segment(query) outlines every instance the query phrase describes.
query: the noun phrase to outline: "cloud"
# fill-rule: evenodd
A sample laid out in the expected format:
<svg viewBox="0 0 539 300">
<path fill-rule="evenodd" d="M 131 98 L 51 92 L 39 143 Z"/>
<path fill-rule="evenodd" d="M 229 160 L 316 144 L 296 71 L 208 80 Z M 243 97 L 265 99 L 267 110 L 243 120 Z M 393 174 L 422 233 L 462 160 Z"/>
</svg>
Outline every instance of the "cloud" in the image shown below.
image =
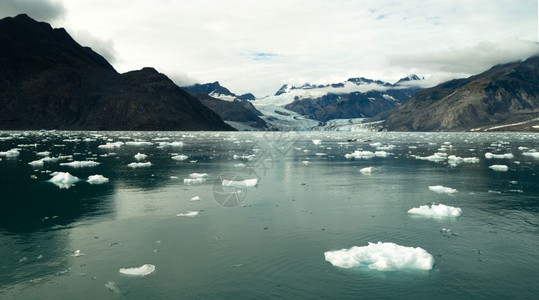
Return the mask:
<svg viewBox="0 0 539 300">
<path fill-rule="evenodd" d="M 111 64 L 117 61 L 117 52 L 114 46 L 114 41 L 111 39 L 102 39 L 95 36 L 87 30 L 79 30 L 71 33 L 73 37 L 80 45 L 89 47 L 96 52 L 105 58 Z"/>
<path fill-rule="evenodd" d="M 57 1 L 47 0 L 2 0 L 0 3 L 0 17 L 15 16 L 24 13 L 37 20 L 41 21 L 50 22 L 63 17 L 65 13 L 65 9 L 62 3 Z"/>
</svg>

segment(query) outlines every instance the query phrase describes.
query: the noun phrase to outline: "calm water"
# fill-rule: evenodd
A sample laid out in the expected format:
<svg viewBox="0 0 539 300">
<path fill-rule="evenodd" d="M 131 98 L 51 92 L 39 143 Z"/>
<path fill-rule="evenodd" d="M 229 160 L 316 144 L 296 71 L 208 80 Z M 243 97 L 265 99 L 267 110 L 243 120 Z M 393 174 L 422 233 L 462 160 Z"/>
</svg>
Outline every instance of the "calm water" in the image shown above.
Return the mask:
<svg viewBox="0 0 539 300">
<path fill-rule="evenodd" d="M 539 148 L 539 135 L 520 133 L 503 134 L 297 133 L 231 133 L 53 132 L 46 133 L 0 132 L 0 152 L 18 148 L 21 155 L 0 160 L 0 299 L 213 298 L 233 299 L 250 298 L 422 298 L 426 299 L 483 298 L 535 298 L 539 292 L 539 159 L 522 154 Z M 361 267 L 349 269 L 338 268 L 324 260 L 324 252 L 368 244 L 379 241 L 423 248 L 435 257 L 436 263 L 432 271 L 379 271 Z M 462 208 L 462 217 L 433 219 L 409 216 L 407 210 L 434 202 Z M 445 160 L 438 162 L 417 159 L 437 152 L 464 157 L 478 157 L 481 161 L 452 166 Z M 231 199 L 230 189 L 222 190 L 223 179 L 258 179 L 258 188 L 238 189 Z M 48 181 L 54 171 L 68 172 L 82 180 L 67 189 L 61 189 Z M 119 274 L 119 268 L 138 267 L 144 264 L 156 265 L 155 273 L 141 277 Z M 389 155 L 367 159 L 348 159 L 343 156 L 356 150 L 375 151 L 377 146 Z M 50 157 L 73 155 L 57 162 L 45 162 L 42 168 L 27 164 L 40 158 L 37 152 L 50 151 Z M 137 153 L 147 154 L 151 167 L 128 168 Z M 148 141 L 148 145 L 125 145 L 112 149 L 97 148 L 106 142 Z M 75 168 L 59 164 L 90 159 L 99 162 L 95 167 Z M 110 178 L 108 183 L 92 186 L 83 180 L 95 173 Z M 206 182 L 188 185 L 183 182 L 192 173 L 207 173 Z M 441 185 L 459 190 L 451 195 L 433 193 L 428 186 Z M 513 158 L 485 158 L 485 152 L 497 154 L 513 153 Z M 507 165 L 509 171 L 499 172 L 489 169 L 490 165 Z M 160 142 L 183 142 L 183 146 L 159 146 Z M 375 167 L 371 175 L 360 174 L 360 168 Z M 190 211 L 200 212 L 194 217 L 176 216 Z M 170 157 L 181 154 L 189 157 L 181 162 Z M 350 138 L 372 140 L 365 142 L 345 142 Z M 85 255 L 74 256 L 76 249 Z M 200 201 L 190 200 L 199 195 Z"/>
</svg>

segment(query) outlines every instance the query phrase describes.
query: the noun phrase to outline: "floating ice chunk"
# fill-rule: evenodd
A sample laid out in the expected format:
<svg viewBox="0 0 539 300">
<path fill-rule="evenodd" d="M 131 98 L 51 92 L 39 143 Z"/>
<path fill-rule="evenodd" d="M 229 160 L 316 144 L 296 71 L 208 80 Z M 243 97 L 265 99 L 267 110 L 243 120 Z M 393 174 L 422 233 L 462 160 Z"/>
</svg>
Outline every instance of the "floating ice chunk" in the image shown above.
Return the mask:
<svg viewBox="0 0 539 300">
<path fill-rule="evenodd" d="M 54 176 L 48 181 L 53 183 L 62 189 L 67 189 L 77 182 L 81 180 L 67 172 L 55 172 L 50 175 Z"/>
<path fill-rule="evenodd" d="M 87 182 L 93 185 L 102 184 L 106 183 L 110 180 L 109 179 L 101 175 L 91 175 L 90 177 L 89 175 Z"/>
<path fill-rule="evenodd" d="M 423 249 L 419 247 L 411 247 L 401 246 L 394 243 L 386 242 L 371 243 L 367 246 L 355 246 L 348 249 L 343 249 L 335 251 L 324 252 L 325 260 L 337 267 L 343 268 L 364 267 L 380 271 L 415 270 L 431 270 L 435 264 L 435 260 L 433 256 Z"/>
<path fill-rule="evenodd" d="M 50 155 L 52 153 L 49 151 L 44 151 L 42 152 L 37 152 L 36 154 L 37 156 L 41 156 L 45 157 Z"/>
<path fill-rule="evenodd" d="M 255 157 L 255 155 L 253 154 L 251 155 L 243 155 L 239 156 L 237 155 L 233 155 L 233 159 L 235 160 L 240 159 L 242 159 L 250 161 L 254 159 Z"/>
<path fill-rule="evenodd" d="M 375 151 L 375 153 L 374 153 L 376 157 L 387 157 L 391 154 L 385 151 Z"/>
<path fill-rule="evenodd" d="M 475 157 L 459 157 L 454 155 L 450 155 L 449 157 L 448 155 L 448 162 L 452 165 L 457 165 L 461 163 L 477 163 L 481 160 L 479 158 Z"/>
<path fill-rule="evenodd" d="M 184 145 L 185 144 L 181 141 L 176 141 L 174 142 L 159 142 L 159 147 L 183 147 Z"/>
<path fill-rule="evenodd" d="M 314 145 L 320 145 L 321 144 L 321 140 L 317 139 L 313 139 L 312 142 Z"/>
<path fill-rule="evenodd" d="M 391 150 L 395 148 L 395 145 L 383 145 L 385 146 L 379 146 L 375 148 L 378 150 Z"/>
<path fill-rule="evenodd" d="M 196 197 L 193 197 L 189 200 L 192 201 L 199 201 L 202 199 L 198 196 L 194 196 Z"/>
<path fill-rule="evenodd" d="M 374 167 L 368 167 L 360 169 L 360 173 L 367 175 L 368 175 L 372 174 L 375 169 Z"/>
<path fill-rule="evenodd" d="M 82 250 L 75 250 L 71 256 L 75 257 L 79 257 L 85 255 L 80 251 Z"/>
<path fill-rule="evenodd" d="M 183 161 L 189 158 L 187 155 L 178 155 L 170 157 L 174 160 Z"/>
<path fill-rule="evenodd" d="M 44 161 L 41 159 L 33 161 L 32 161 L 28 163 L 30 165 L 35 168 L 40 168 L 44 166 Z"/>
<path fill-rule="evenodd" d="M 187 185 L 193 184 L 197 184 L 204 183 L 206 180 L 206 178 L 186 178 L 182 181 L 184 181 L 184 184 L 189 184 Z"/>
<path fill-rule="evenodd" d="M 139 168 L 148 167 L 152 166 L 152 163 L 150 162 L 143 162 L 145 163 L 138 162 L 134 162 L 129 164 L 126 166 L 133 168 Z"/>
<path fill-rule="evenodd" d="M 436 162 L 441 162 L 446 160 L 447 158 L 447 154 L 445 153 L 437 152 L 432 155 L 424 157 L 419 156 L 415 156 L 416 159 L 422 160 L 426 160 Z"/>
<path fill-rule="evenodd" d="M 459 191 L 456 191 L 458 190 L 452 188 L 446 187 L 439 185 L 435 185 L 437 186 L 429 186 L 429 190 L 437 193 L 444 194 L 453 194 Z"/>
<path fill-rule="evenodd" d="M 152 142 L 142 141 L 132 141 L 124 143 L 129 146 L 150 146 L 154 144 Z"/>
<path fill-rule="evenodd" d="M 245 164 L 241 163 L 237 164 L 235 164 L 234 167 L 237 168 L 244 168 L 247 166 Z"/>
<path fill-rule="evenodd" d="M 379 142 L 374 142 L 376 143 L 371 143 L 370 146 L 373 147 L 380 147 L 382 144 Z"/>
<path fill-rule="evenodd" d="M 357 150 L 352 153 L 349 153 L 345 155 L 345 158 L 350 159 L 350 158 L 361 159 L 370 159 L 375 157 L 375 153 L 374 153 L 370 151 L 359 151 Z"/>
<path fill-rule="evenodd" d="M 436 205 L 434 204 L 430 207 L 425 205 L 415 208 L 409 209 L 408 214 L 418 215 L 421 216 L 433 218 L 452 217 L 458 217 L 462 215 L 462 209 L 457 207 L 447 206 L 443 204 Z"/>
<path fill-rule="evenodd" d="M 504 172 L 509 170 L 508 166 L 504 165 L 492 165 L 490 166 L 489 167 L 489 168 L 495 171 L 500 171 Z"/>
<path fill-rule="evenodd" d="M 306 165 L 310 164 L 310 161 L 302 161 L 302 163 Z"/>
<path fill-rule="evenodd" d="M 154 265 L 150 264 L 145 264 L 140 267 L 136 268 L 123 268 L 119 269 L 119 272 L 123 274 L 129 275 L 140 276 L 145 276 L 150 274 L 155 271 L 156 267 Z"/>
<path fill-rule="evenodd" d="M 530 156 L 534 158 L 539 158 L 539 151 L 530 151 L 526 152 L 521 153 L 525 156 Z"/>
<path fill-rule="evenodd" d="M 222 180 L 222 186 L 230 187 L 241 188 L 256 187 L 258 184 L 258 179 L 254 178 L 256 179 L 248 179 L 240 181 L 228 180 Z"/>
<path fill-rule="evenodd" d="M 94 167 L 100 165 L 100 163 L 99 162 L 91 161 L 72 161 L 74 162 L 64 163 L 60 163 L 61 166 L 66 166 L 76 168 Z"/>
<path fill-rule="evenodd" d="M 192 173 L 188 176 L 191 178 L 195 179 L 200 178 L 204 178 L 205 180 L 208 176 L 208 174 L 206 173 Z"/>
<path fill-rule="evenodd" d="M 103 145 L 99 145 L 98 148 L 103 149 L 112 149 L 119 148 L 125 144 L 122 142 L 107 142 L 107 143 Z"/>
<path fill-rule="evenodd" d="M 147 156 L 146 154 L 138 153 L 135 156 L 134 154 L 134 158 L 138 161 L 144 160 L 148 157 Z"/>
<path fill-rule="evenodd" d="M 180 213 L 175 216 L 182 217 L 193 217 L 198 215 L 200 213 L 197 211 L 189 211 L 185 213 Z"/>
<path fill-rule="evenodd" d="M 4 152 L 0 152 L 0 156 L 2 156 L 8 158 L 14 158 L 19 156 L 20 154 L 20 152 L 16 149 L 12 149 Z"/>
<path fill-rule="evenodd" d="M 490 159 L 510 159 L 514 158 L 514 155 L 512 153 L 500 154 L 493 154 L 489 152 L 488 152 L 486 153 L 485 154 L 485 158 Z"/>
</svg>

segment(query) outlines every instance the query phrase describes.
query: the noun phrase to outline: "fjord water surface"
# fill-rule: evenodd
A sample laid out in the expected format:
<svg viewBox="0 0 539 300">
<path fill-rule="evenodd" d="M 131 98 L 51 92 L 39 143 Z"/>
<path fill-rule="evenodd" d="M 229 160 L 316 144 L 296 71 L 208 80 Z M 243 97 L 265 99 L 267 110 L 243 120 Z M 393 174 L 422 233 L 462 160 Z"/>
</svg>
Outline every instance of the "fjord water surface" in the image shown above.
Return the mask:
<svg viewBox="0 0 539 300">
<path fill-rule="evenodd" d="M 539 275 L 539 159 L 533 150 L 539 150 L 539 134 L 525 133 L 363 133 L 305 132 L 300 133 L 136 132 L 0 132 L 0 215 L 0 297 L 4 299 L 147 298 L 219 298 L 224 299 L 267 298 L 412 298 L 417 299 L 492 298 L 534 298 L 539 291 L 536 279 Z M 380 241 L 425 249 L 437 261 L 431 271 L 422 271 L 399 268 L 381 271 L 362 265 L 347 269 L 334 266 L 323 258 L 325 252 L 366 245 Z M 407 214 L 409 209 L 434 203 L 462 208 L 462 216 L 429 218 Z M 81 180 L 61 188 L 50 181 L 52 172 L 67 172 Z M 155 265 L 155 271 L 145 276 L 124 275 L 118 271 L 122 268 L 139 267 L 146 264 Z M 223 180 L 258 179 L 257 187 L 223 188 Z M 88 184 L 87 177 L 96 173 L 110 180 L 98 185 Z M 99 162 L 96 166 L 76 167 L 62 163 L 89 160 Z M 437 185 L 457 189 L 452 193 L 436 193 L 428 188 Z M 147 155 L 139 167 L 129 166 L 138 152 Z M 52 157 L 60 160 L 28 165 L 43 157 Z M 500 171 L 491 165 L 507 165 L 507 171 Z M 480 159 L 460 161 L 454 157 Z M 17 148 L 18 155 L 6 153 Z M 183 182 L 198 176 L 203 179 Z M 370 172 L 360 170 L 371 166 Z"/>
</svg>

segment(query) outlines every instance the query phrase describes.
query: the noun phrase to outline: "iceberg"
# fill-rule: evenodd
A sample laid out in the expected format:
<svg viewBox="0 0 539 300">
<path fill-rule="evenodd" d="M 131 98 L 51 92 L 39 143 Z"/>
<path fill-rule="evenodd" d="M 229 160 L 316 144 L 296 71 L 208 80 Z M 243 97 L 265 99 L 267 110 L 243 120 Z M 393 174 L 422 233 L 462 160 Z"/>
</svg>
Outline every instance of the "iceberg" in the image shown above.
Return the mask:
<svg viewBox="0 0 539 300">
<path fill-rule="evenodd" d="M 415 156 L 416 159 L 421 160 L 426 160 L 436 162 L 442 162 L 448 159 L 447 154 L 442 152 L 437 152 L 432 155 L 424 157 L 419 156 Z"/>
<path fill-rule="evenodd" d="M 76 168 L 94 167 L 100 165 L 100 163 L 99 162 L 91 161 L 72 161 L 74 162 L 64 163 L 60 163 L 60 166 L 66 166 Z"/>
<path fill-rule="evenodd" d="M 122 142 L 109 142 L 103 145 L 99 145 L 98 148 L 103 149 L 112 149 L 119 148 L 125 144 Z"/>
<path fill-rule="evenodd" d="M 20 155 L 20 151 L 19 153 L 18 149 L 12 149 L 4 152 L 0 152 L 0 156 L 6 157 L 7 158 L 11 158 L 18 157 Z"/>
<path fill-rule="evenodd" d="M 193 197 L 189 200 L 192 201 L 199 201 L 202 199 L 198 196 L 194 196 L 196 197 Z"/>
<path fill-rule="evenodd" d="M 180 213 L 175 216 L 181 217 L 185 216 L 186 217 L 192 217 L 197 216 L 199 212 L 197 211 L 189 211 L 185 213 Z"/>
<path fill-rule="evenodd" d="M 154 144 L 152 142 L 142 141 L 132 141 L 124 143 L 129 146 L 140 146 L 138 147 L 145 146 L 150 146 Z"/>
<path fill-rule="evenodd" d="M 321 140 L 317 139 L 313 139 L 312 142 L 314 145 L 320 145 L 321 144 Z"/>
<path fill-rule="evenodd" d="M 185 144 L 181 141 L 176 141 L 178 142 L 159 142 L 159 147 L 163 148 L 164 147 L 183 147 L 184 145 Z"/>
<path fill-rule="evenodd" d="M 357 150 L 352 153 L 349 153 L 345 155 L 345 158 L 350 159 L 350 158 L 361 159 L 370 159 L 375 157 L 376 156 L 375 153 L 374 153 L 370 151 L 359 151 Z"/>
<path fill-rule="evenodd" d="M 452 194 L 458 192 L 457 190 L 452 188 L 446 187 L 439 185 L 435 185 L 437 186 L 429 186 L 429 190 L 437 193 L 444 194 Z"/>
<path fill-rule="evenodd" d="M 43 156 L 45 157 L 50 155 L 52 153 L 49 151 L 43 151 L 41 152 L 37 152 L 36 155 L 39 156 Z"/>
<path fill-rule="evenodd" d="M 151 162 L 139 163 L 141 162 L 134 162 L 129 164 L 126 166 L 133 168 L 149 167 L 153 165 L 152 164 Z"/>
<path fill-rule="evenodd" d="M 119 269 L 119 272 L 123 274 L 129 275 L 140 276 L 145 276 L 150 274 L 155 271 L 156 267 L 154 265 L 150 264 L 145 264 L 140 267 L 136 268 L 123 268 Z"/>
<path fill-rule="evenodd" d="M 177 155 L 175 156 L 170 157 L 174 160 L 183 161 L 189 158 L 188 157 L 187 155 Z"/>
<path fill-rule="evenodd" d="M 81 180 L 67 172 L 55 172 L 50 175 L 53 176 L 49 181 L 56 185 L 60 188 L 63 189 L 67 189 L 77 182 Z"/>
<path fill-rule="evenodd" d="M 207 180 L 204 178 L 186 178 L 183 180 L 184 184 L 190 185 L 191 184 L 198 184 L 203 183 Z"/>
<path fill-rule="evenodd" d="M 89 175 L 87 182 L 90 184 L 94 185 L 99 184 L 103 184 L 108 182 L 109 180 L 109 179 L 101 175 L 91 175 L 90 177 Z"/>
<path fill-rule="evenodd" d="M 489 168 L 495 171 L 499 171 L 504 172 L 509 170 L 508 166 L 504 165 L 492 165 L 490 166 L 489 167 Z"/>
<path fill-rule="evenodd" d="M 223 179 L 222 182 L 222 186 L 229 187 L 241 188 L 256 187 L 258 184 L 258 179 L 254 178 L 256 179 L 248 179 L 240 181 L 228 180 Z"/>
<path fill-rule="evenodd" d="M 535 158 L 539 158 L 539 152 L 535 151 L 529 151 L 527 152 L 523 152 L 522 155 L 527 156 L 529 156 Z"/>
<path fill-rule="evenodd" d="M 188 176 L 191 178 L 195 179 L 200 178 L 204 178 L 204 179 L 208 177 L 208 174 L 206 173 L 192 173 Z"/>
<path fill-rule="evenodd" d="M 485 158 L 490 159 L 510 159 L 514 158 L 514 155 L 512 153 L 502 154 L 493 154 L 489 152 L 488 152 L 486 153 L 485 154 Z"/>
<path fill-rule="evenodd" d="M 399 245 L 394 243 L 387 242 L 369 243 L 368 246 L 355 246 L 348 249 L 344 249 L 324 252 L 325 260 L 329 262 L 334 266 L 342 268 L 364 267 L 375 270 L 382 271 L 415 270 L 431 270 L 435 263 L 434 257 L 425 250 L 419 247 L 408 247 Z"/>
<path fill-rule="evenodd" d="M 371 173 L 375 170 L 374 169 L 373 167 L 368 167 L 360 169 L 360 173 L 367 175 L 373 174 Z"/>
<path fill-rule="evenodd" d="M 134 158 L 138 161 L 144 160 L 148 157 L 147 156 L 146 154 L 138 153 L 135 156 L 134 154 Z"/>
<path fill-rule="evenodd" d="M 425 217 L 435 218 L 452 217 L 458 217 L 462 215 L 462 209 L 457 207 L 447 206 L 443 204 L 437 204 L 439 205 L 432 204 L 432 206 L 425 205 L 415 208 L 408 210 L 408 214 L 417 215 Z"/>
</svg>

